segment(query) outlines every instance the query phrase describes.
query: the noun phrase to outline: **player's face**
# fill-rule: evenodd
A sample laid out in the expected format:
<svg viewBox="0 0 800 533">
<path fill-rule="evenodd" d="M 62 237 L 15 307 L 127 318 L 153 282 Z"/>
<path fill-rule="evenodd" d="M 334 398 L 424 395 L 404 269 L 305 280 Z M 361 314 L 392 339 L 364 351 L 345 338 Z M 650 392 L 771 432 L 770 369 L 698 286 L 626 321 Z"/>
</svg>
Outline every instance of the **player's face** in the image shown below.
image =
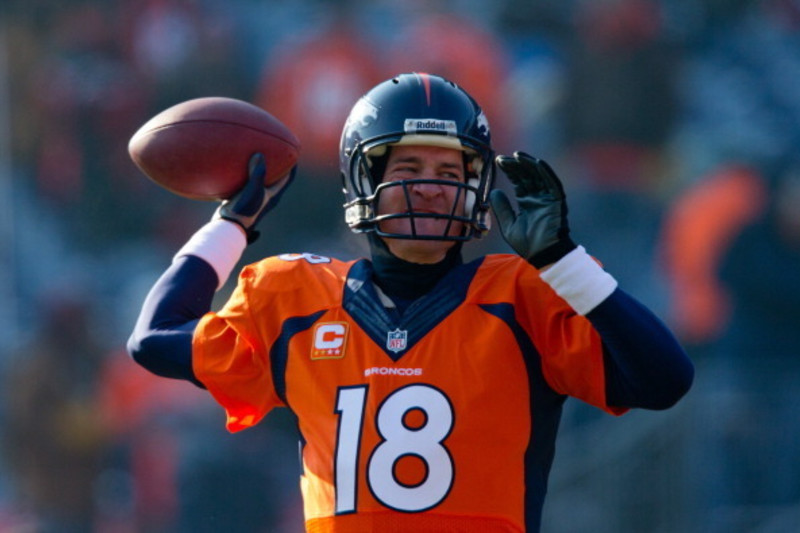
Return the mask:
<svg viewBox="0 0 800 533">
<path fill-rule="evenodd" d="M 430 146 L 395 146 L 391 150 L 382 182 L 396 182 L 406 180 L 433 179 L 464 183 L 465 173 L 462 152 L 454 149 Z M 454 215 L 461 216 L 464 210 L 464 193 L 459 194 L 459 188 L 443 184 L 421 183 L 407 185 L 409 201 L 402 186 L 388 187 L 379 195 L 378 214 L 408 213 L 409 209 L 415 213 L 431 213 L 449 215 L 458 195 L 458 203 Z M 385 238 L 387 245 L 393 254 L 407 261 L 418 263 L 434 263 L 443 260 L 447 251 L 454 243 L 450 241 L 436 240 L 418 240 Z M 449 235 L 459 235 L 464 227 L 461 223 L 452 222 L 448 231 L 448 219 L 415 218 L 413 222 L 417 235 L 443 235 L 446 230 Z M 412 221 L 409 217 L 381 221 L 380 230 L 390 233 L 412 234 Z"/>
</svg>

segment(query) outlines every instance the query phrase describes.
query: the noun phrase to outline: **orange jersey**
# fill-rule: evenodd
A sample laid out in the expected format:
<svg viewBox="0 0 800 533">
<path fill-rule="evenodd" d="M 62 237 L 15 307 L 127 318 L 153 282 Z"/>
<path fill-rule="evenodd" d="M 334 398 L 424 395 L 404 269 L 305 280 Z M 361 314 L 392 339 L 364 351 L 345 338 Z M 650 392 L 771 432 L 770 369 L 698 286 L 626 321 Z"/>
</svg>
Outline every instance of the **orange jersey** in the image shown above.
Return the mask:
<svg viewBox="0 0 800 533">
<path fill-rule="evenodd" d="M 537 529 L 563 401 L 568 394 L 615 414 L 623 412 L 606 405 L 602 342 L 586 318 L 578 315 L 540 279 L 537 270 L 515 255 L 492 255 L 454 268 L 427 295 L 411 304 L 402 315 L 384 300 L 371 282 L 372 270 L 369 261 L 344 262 L 308 254 L 287 254 L 244 267 L 234 294 L 221 311 L 204 315 L 193 336 L 193 363 L 196 376 L 226 410 L 228 428 L 234 432 L 254 425 L 274 407 L 286 406 L 296 414 L 303 443 L 301 486 L 308 532 L 431 531 L 518 532 Z"/>
</svg>

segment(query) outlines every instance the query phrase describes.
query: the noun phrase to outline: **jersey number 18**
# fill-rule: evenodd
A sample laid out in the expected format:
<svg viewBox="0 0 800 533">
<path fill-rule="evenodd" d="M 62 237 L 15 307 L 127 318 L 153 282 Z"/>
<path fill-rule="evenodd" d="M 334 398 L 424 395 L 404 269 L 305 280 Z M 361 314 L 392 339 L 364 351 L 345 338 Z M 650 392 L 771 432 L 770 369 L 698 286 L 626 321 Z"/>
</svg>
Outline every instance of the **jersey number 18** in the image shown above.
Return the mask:
<svg viewBox="0 0 800 533">
<path fill-rule="evenodd" d="M 375 424 L 382 441 L 371 451 L 366 470 L 367 485 L 376 499 L 387 507 L 404 512 L 419 512 L 427 510 L 441 503 L 450 491 L 454 477 L 453 459 L 443 443 L 452 430 L 454 422 L 452 405 L 441 391 L 429 385 L 414 384 L 397 389 L 385 398 L 377 410 Z M 335 413 L 339 416 L 334 469 L 337 514 L 354 513 L 357 509 L 358 466 L 368 389 L 367 385 L 338 388 Z M 403 459 L 421 461 L 425 469 L 421 479 L 411 482 L 398 478 L 397 465 Z M 422 423 L 410 423 L 411 419 L 419 420 L 421 414 Z"/>
</svg>

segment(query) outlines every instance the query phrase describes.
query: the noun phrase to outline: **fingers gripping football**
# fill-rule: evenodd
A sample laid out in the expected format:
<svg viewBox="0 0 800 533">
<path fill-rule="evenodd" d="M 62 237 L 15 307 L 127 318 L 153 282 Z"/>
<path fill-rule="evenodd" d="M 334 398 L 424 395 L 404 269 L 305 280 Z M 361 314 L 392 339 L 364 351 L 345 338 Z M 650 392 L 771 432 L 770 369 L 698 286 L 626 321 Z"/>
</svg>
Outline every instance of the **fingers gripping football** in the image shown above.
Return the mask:
<svg viewBox="0 0 800 533">
<path fill-rule="evenodd" d="M 286 175 L 274 184 L 267 187 L 263 186 L 267 163 L 261 153 L 254 153 L 248 163 L 248 178 L 242 189 L 229 199 L 223 201 L 215 212 L 215 217 L 231 221 L 242 227 L 247 236 L 248 243 L 252 243 L 258 238 L 259 234 L 255 227 L 264 215 L 276 205 L 286 188 L 293 179 L 296 172 L 296 166 Z"/>
<path fill-rule="evenodd" d="M 513 185 L 519 211 L 515 211 L 505 193 L 496 189 L 490 194 L 490 202 L 503 237 L 516 252 L 539 269 L 557 261 L 576 247 L 569 235 L 566 198 L 561 182 L 552 169 L 545 161 L 533 157 L 523 152 L 515 152 L 513 156 L 500 155 L 496 159 L 496 164 L 507 176 Z"/>
</svg>

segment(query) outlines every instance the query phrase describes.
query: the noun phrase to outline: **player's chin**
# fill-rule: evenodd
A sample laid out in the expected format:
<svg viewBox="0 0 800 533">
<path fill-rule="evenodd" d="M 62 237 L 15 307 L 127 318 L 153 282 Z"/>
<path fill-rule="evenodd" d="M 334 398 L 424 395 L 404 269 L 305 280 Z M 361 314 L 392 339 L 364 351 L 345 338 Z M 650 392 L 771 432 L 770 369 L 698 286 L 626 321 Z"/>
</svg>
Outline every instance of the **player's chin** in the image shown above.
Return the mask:
<svg viewBox="0 0 800 533">
<path fill-rule="evenodd" d="M 455 241 L 445 240 L 429 240 L 386 238 L 385 241 L 391 252 L 396 256 L 409 262 L 415 263 L 428 264 L 437 263 L 444 259 L 448 251 L 455 243 Z"/>
</svg>

